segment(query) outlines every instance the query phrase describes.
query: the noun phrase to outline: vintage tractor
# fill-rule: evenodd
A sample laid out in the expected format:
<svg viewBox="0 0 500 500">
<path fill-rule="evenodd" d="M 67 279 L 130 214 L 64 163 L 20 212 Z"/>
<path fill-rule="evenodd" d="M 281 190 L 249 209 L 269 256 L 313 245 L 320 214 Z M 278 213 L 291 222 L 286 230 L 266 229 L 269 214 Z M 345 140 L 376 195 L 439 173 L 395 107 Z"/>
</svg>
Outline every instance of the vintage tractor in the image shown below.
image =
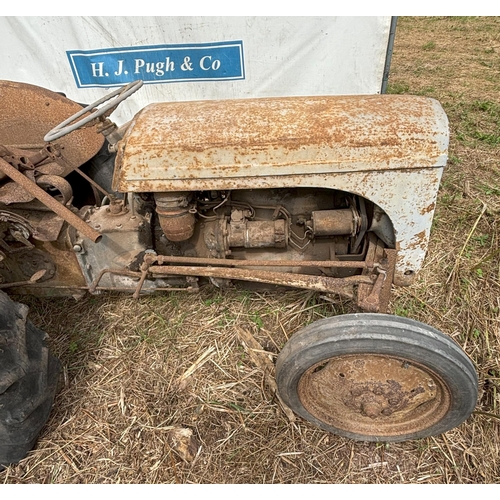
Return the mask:
<svg viewBox="0 0 500 500">
<path fill-rule="evenodd" d="M 118 104 L 143 85 L 138 80 L 85 107 L 59 94 L 31 85 L 4 81 L 0 83 L 0 287 L 16 294 L 79 296 L 113 289 L 134 295 L 196 290 L 205 281 L 220 287 L 238 286 L 275 288 L 293 287 L 350 297 L 362 312 L 323 319 L 294 334 L 278 356 L 275 375 L 281 399 L 297 414 L 325 430 L 362 441 L 399 441 L 440 434 L 460 424 L 471 414 L 477 399 L 477 377 L 472 362 L 454 341 L 439 331 L 416 321 L 386 314 L 392 286 L 410 285 L 424 262 L 440 179 L 447 160 L 448 133 L 447 118 L 439 103 L 430 98 L 399 95 L 325 96 L 153 103 L 143 108 L 130 122 L 118 127 L 107 118 Z M 31 448 L 51 409 L 59 364 L 48 352 L 41 333 L 26 320 L 26 309 L 2 293 L 0 343 L 0 463 L 17 462 Z"/>
</svg>

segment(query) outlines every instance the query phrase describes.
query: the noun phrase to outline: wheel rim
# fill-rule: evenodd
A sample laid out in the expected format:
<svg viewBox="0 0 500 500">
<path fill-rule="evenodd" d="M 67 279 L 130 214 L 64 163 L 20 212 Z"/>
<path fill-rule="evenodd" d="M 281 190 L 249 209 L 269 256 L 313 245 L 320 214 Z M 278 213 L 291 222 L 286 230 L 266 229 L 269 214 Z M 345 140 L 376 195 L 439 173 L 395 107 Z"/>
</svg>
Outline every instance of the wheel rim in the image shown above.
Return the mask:
<svg viewBox="0 0 500 500">
<path fill-rule="evenodd" d="M 298 394 L 303 407 L 318 420 L 329 426 L 354 435 L 382 437 L 394 437 L 415 433 L 431 427 L 442 419 L 449 410 L 451 399 L 449 390 L 441 378 L 427 367 L 398 357 L 376 354 L 357 354 L 333 357 L 315 364 L 301 376 L 298 386 Z"/>
</svg>

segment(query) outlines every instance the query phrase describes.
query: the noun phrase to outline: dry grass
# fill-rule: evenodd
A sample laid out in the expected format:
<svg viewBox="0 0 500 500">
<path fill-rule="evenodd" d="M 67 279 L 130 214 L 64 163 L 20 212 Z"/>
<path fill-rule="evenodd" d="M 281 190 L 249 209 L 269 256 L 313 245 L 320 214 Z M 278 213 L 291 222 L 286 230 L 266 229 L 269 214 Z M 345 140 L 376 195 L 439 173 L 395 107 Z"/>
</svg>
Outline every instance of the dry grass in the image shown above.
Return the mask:
<svg viewBox="0 0 500 500">
<path fill-rule="evenodd" d="M 449 166 L 443 180 L 426 266 L 413 287 L 395 290 L 392 312 L 432 324 L 457 340 L 476 363 L 480 380 L 480 396 L 475 414 L 464 424 L 440 437 L 389 445 L 355 442 L 325 433 L 299 419 L 290 422 L 267 385 L 264 372 L 253 363 L 237 335 L 240 328 L 252 333 L 272 358 L 290 335 L 313 320 L 354 310 L 348 302 L 327 303 L 308 292 L 292 292 L 281 296 L 234 291 L 222 293 L 208 287 L 197 295 L 179 294 L 135 300 L 122 296 L 89 297 L 82 301 L 30 299 L 33 320 L 50 334 L 54 350 L 64 363 L 64 375 L 53 412 L 36 448 L 23 462 L 0 473 L 0 481 L 7 483 L 498 483 L 500 476 L 500 330 L 500 258 L 499 247 L 500 171 L 498 98 L 500 87 L 500 18 L 401 18 L 398 25 L 390 83 L 390 91 L 429 95 L 440 99 L 449 115 L 452 134 Z M 168 445 L 169 430 L 175 426 L 190 428 L 202 447 L 193 463 L 187 464 Z"/>
</svg>

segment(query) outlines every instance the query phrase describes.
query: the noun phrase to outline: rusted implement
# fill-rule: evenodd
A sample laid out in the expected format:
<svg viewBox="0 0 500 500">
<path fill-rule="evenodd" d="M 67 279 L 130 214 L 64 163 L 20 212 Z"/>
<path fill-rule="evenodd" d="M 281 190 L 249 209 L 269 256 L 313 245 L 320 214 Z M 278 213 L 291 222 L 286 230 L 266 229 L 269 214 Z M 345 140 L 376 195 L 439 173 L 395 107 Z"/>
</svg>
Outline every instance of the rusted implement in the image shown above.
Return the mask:
<svg viewBox="0 0 500 500">
<path fill-rule="evenodd" d="M 61 217 L 91 240 L 96 242 L 101 238 L 101 234 L 90 227 L 76 215 L 29 179 L 5 161 L 0 158 L 0 171 L 9 177 L 24 189 Z"/>
</svg>

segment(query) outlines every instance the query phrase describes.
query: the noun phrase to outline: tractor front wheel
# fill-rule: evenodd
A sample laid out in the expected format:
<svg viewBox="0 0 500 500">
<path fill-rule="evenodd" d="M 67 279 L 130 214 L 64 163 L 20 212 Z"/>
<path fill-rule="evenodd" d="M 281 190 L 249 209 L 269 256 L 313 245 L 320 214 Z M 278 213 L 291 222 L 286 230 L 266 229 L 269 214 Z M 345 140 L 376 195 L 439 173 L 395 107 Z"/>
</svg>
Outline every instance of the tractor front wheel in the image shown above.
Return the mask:
<svg viewBox="0 0 500 500">
<path fill-rule="evenodd" d="M 286 404 L 299 415 L 323 429 L 342 436 L 364 441 L 400 441 L 416 439 L 443 433 L 457 426 L 467 419 L 475 407 L 478 391 L 477 377 L 473 364 L 459 346 L 450 338 L 435 329 L 414 320 L 383 314 L 352 314 L 333 317 L 313 323 L 292 337 L 279 355 L 277 363 L 277 382 L 280 395 Z"/>
</svg>

